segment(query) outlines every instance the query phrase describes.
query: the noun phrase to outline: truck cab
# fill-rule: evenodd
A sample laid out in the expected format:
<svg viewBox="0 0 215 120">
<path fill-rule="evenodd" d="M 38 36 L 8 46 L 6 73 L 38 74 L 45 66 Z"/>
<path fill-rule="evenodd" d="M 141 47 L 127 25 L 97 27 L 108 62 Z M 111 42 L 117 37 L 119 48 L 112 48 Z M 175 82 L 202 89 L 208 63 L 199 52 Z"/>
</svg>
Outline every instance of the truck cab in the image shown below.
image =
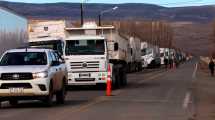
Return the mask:
<svg viewBox="0 0 215 120">
<path fill-rule="evenodd" d="M 65 58 L 68 71 L 69 81 L 69 85 L 95 85 L 99 83 L 106 83 L 107 73 L 108 56 L 107 53 L 107 42 L 105 38 L 105 37 L 93 35 L 89 36 L 90 35 L 81 35 L 79 36 L 75 36 L 66 38 L 65 40 L 64 55 L 65 53 L 64 58 Z"/>
<path fill-rule="evenodd" d="M 156 46 L 150 44 L 146 42 L 142 42 L 141 45 L 141 50 L 142 54 L 141 56 L 142 62 L 142 66 L 143 68 L 150 67 L 159 67 L 161 65 L 160 52 L 159 48 Z"/>
<path fill-rule="evenodd" d="M 64 43 L 63 39 L 59 37 L 40 37 L 36 38 L 27 40 L 29 41 L 29 46 L 33 47 L 37 47 L 46 48 L 52 49 L 59 52 L 62 57 L 63 55 L 63 49 L 65 44 Z"/>
</svg>

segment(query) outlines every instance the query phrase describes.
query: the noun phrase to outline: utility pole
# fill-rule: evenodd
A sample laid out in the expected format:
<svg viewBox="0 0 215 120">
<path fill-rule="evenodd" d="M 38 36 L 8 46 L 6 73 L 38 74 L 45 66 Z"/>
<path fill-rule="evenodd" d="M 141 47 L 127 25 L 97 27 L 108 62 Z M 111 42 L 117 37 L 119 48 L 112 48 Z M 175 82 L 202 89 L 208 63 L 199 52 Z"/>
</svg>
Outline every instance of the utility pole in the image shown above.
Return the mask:
<svg viewBox="0 0 215 120">
<path fill-rule="evenodd" d="M 83 1 L 80 6 L 81 10 L 81 26 L 83 26 L 84 22 L 84 20 L 83 15 L 84 17 L 83 12 Z"/>
</svg>

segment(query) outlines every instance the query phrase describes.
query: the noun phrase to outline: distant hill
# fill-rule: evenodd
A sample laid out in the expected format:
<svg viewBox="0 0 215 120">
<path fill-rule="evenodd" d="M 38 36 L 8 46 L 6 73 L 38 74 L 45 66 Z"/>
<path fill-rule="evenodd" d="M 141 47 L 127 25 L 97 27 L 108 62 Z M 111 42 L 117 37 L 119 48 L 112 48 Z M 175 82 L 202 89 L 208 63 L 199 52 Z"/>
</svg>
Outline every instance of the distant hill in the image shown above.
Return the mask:
<svg viewBox="0 0 215 120">
<path fill-rule="evenodd" d="M 100 11 L 108 9 L 112 7 L 117 6 L 119 7 L 119 9 L 113 12 L 105 14 L 103 18 L 107 20 L 111 19 L 112 20 L 138 19 L 157 20 L 182 21 L 199 22 L 209 22 L 215 19 L 215 6 L 209 6 L 189 7 L 185 7 L 169 8 L 155 5 L 147 4 L 132 3 L 128 3 L 126 4 L 85 4 L 85 18 L 90 19 L 97 19 Z M 75 20 L 80 19 L 80 4 L 76 3 L 58 3 L 40 4 L 20 3 L 1 1 L 0 6 L 8 7 L 8 8 L 12 9 L 18 13 L 19 13 L 30 18 L 51 19 L 62 19 L 62 18 Z"/>
</svg>

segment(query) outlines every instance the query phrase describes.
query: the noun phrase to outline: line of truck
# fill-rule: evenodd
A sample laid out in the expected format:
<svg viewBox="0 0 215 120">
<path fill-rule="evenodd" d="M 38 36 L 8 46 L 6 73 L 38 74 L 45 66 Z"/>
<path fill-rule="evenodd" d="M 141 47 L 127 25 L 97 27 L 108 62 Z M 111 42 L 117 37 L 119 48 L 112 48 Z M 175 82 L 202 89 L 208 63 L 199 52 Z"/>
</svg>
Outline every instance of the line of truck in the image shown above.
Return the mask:
<svg viewBox="0 0 215 120">
<path fill-rule="evenodd" d="M 138 37 L 125 35 L 123 33 L 119 33 L 117 28 L 111 25 L 109 26 L 99 26 L 94 22 L 87 22 L 81 27 L 75 27 L 67 21 L 58 20 L 60 21 L 34 21 L 30 22 L 29 27 L 29 37 L 28 44 L 32 47 L 45 47 L 53 49 L 59 52 L 65 60 L 67 66 L 68 72 L 68 85 L 91 85 L 106 84 L 108 65 L 112 66 L 111 67 L 111 76 L 112 80 L 113 88 L 119 88 L 127 84 L 127 73 L 132 72 L 137 72 L 142 70 L 142 68 L 153 67 L 160 67 L 164 62 L 164 57 L 170 56 L 170 49 L 166 48 L 160 48 L 157 46 L 150 44 L 146 42 L 142 42 Z"/>
</svg>

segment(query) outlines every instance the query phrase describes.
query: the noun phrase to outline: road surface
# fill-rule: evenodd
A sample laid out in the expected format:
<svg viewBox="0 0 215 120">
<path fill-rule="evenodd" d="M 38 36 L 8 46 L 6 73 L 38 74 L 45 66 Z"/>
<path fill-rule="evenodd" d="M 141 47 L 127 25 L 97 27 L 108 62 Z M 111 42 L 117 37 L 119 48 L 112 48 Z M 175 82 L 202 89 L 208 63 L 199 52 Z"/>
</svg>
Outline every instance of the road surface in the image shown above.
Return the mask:
<svg viewBox="0 0 215 120">
<path fill-rule="evenodd" d="M 76 87 L 70 90 L 67 97 L 67 101 L 65 105 L 56 105 L 50 108 L 46 108 L 42 103 L 36 101 L 22 102 L 18 106 L 14 107 L 9 106 L 7 103 L 4 103 L 3 108 L 0 109 L 0 120 L 67 120 L 187 120 L 189 116 L 189 111 L 187 108 L 189 105 L 189 101 L 190 97 L 189 92 L 193 78 L 194 67 L 195 62 L 193 61 L 182 65 L 178 69 L 165 71 L 165 69 L 145 70 L 141 72 L 130 74 L 128 76 L 128 86 L 122 89 L 117 90 L 113 91 L 113 96 L 109 97 L 105 97 L 105 91 L 97 88 L 91 87 Z"/>
</svg>

